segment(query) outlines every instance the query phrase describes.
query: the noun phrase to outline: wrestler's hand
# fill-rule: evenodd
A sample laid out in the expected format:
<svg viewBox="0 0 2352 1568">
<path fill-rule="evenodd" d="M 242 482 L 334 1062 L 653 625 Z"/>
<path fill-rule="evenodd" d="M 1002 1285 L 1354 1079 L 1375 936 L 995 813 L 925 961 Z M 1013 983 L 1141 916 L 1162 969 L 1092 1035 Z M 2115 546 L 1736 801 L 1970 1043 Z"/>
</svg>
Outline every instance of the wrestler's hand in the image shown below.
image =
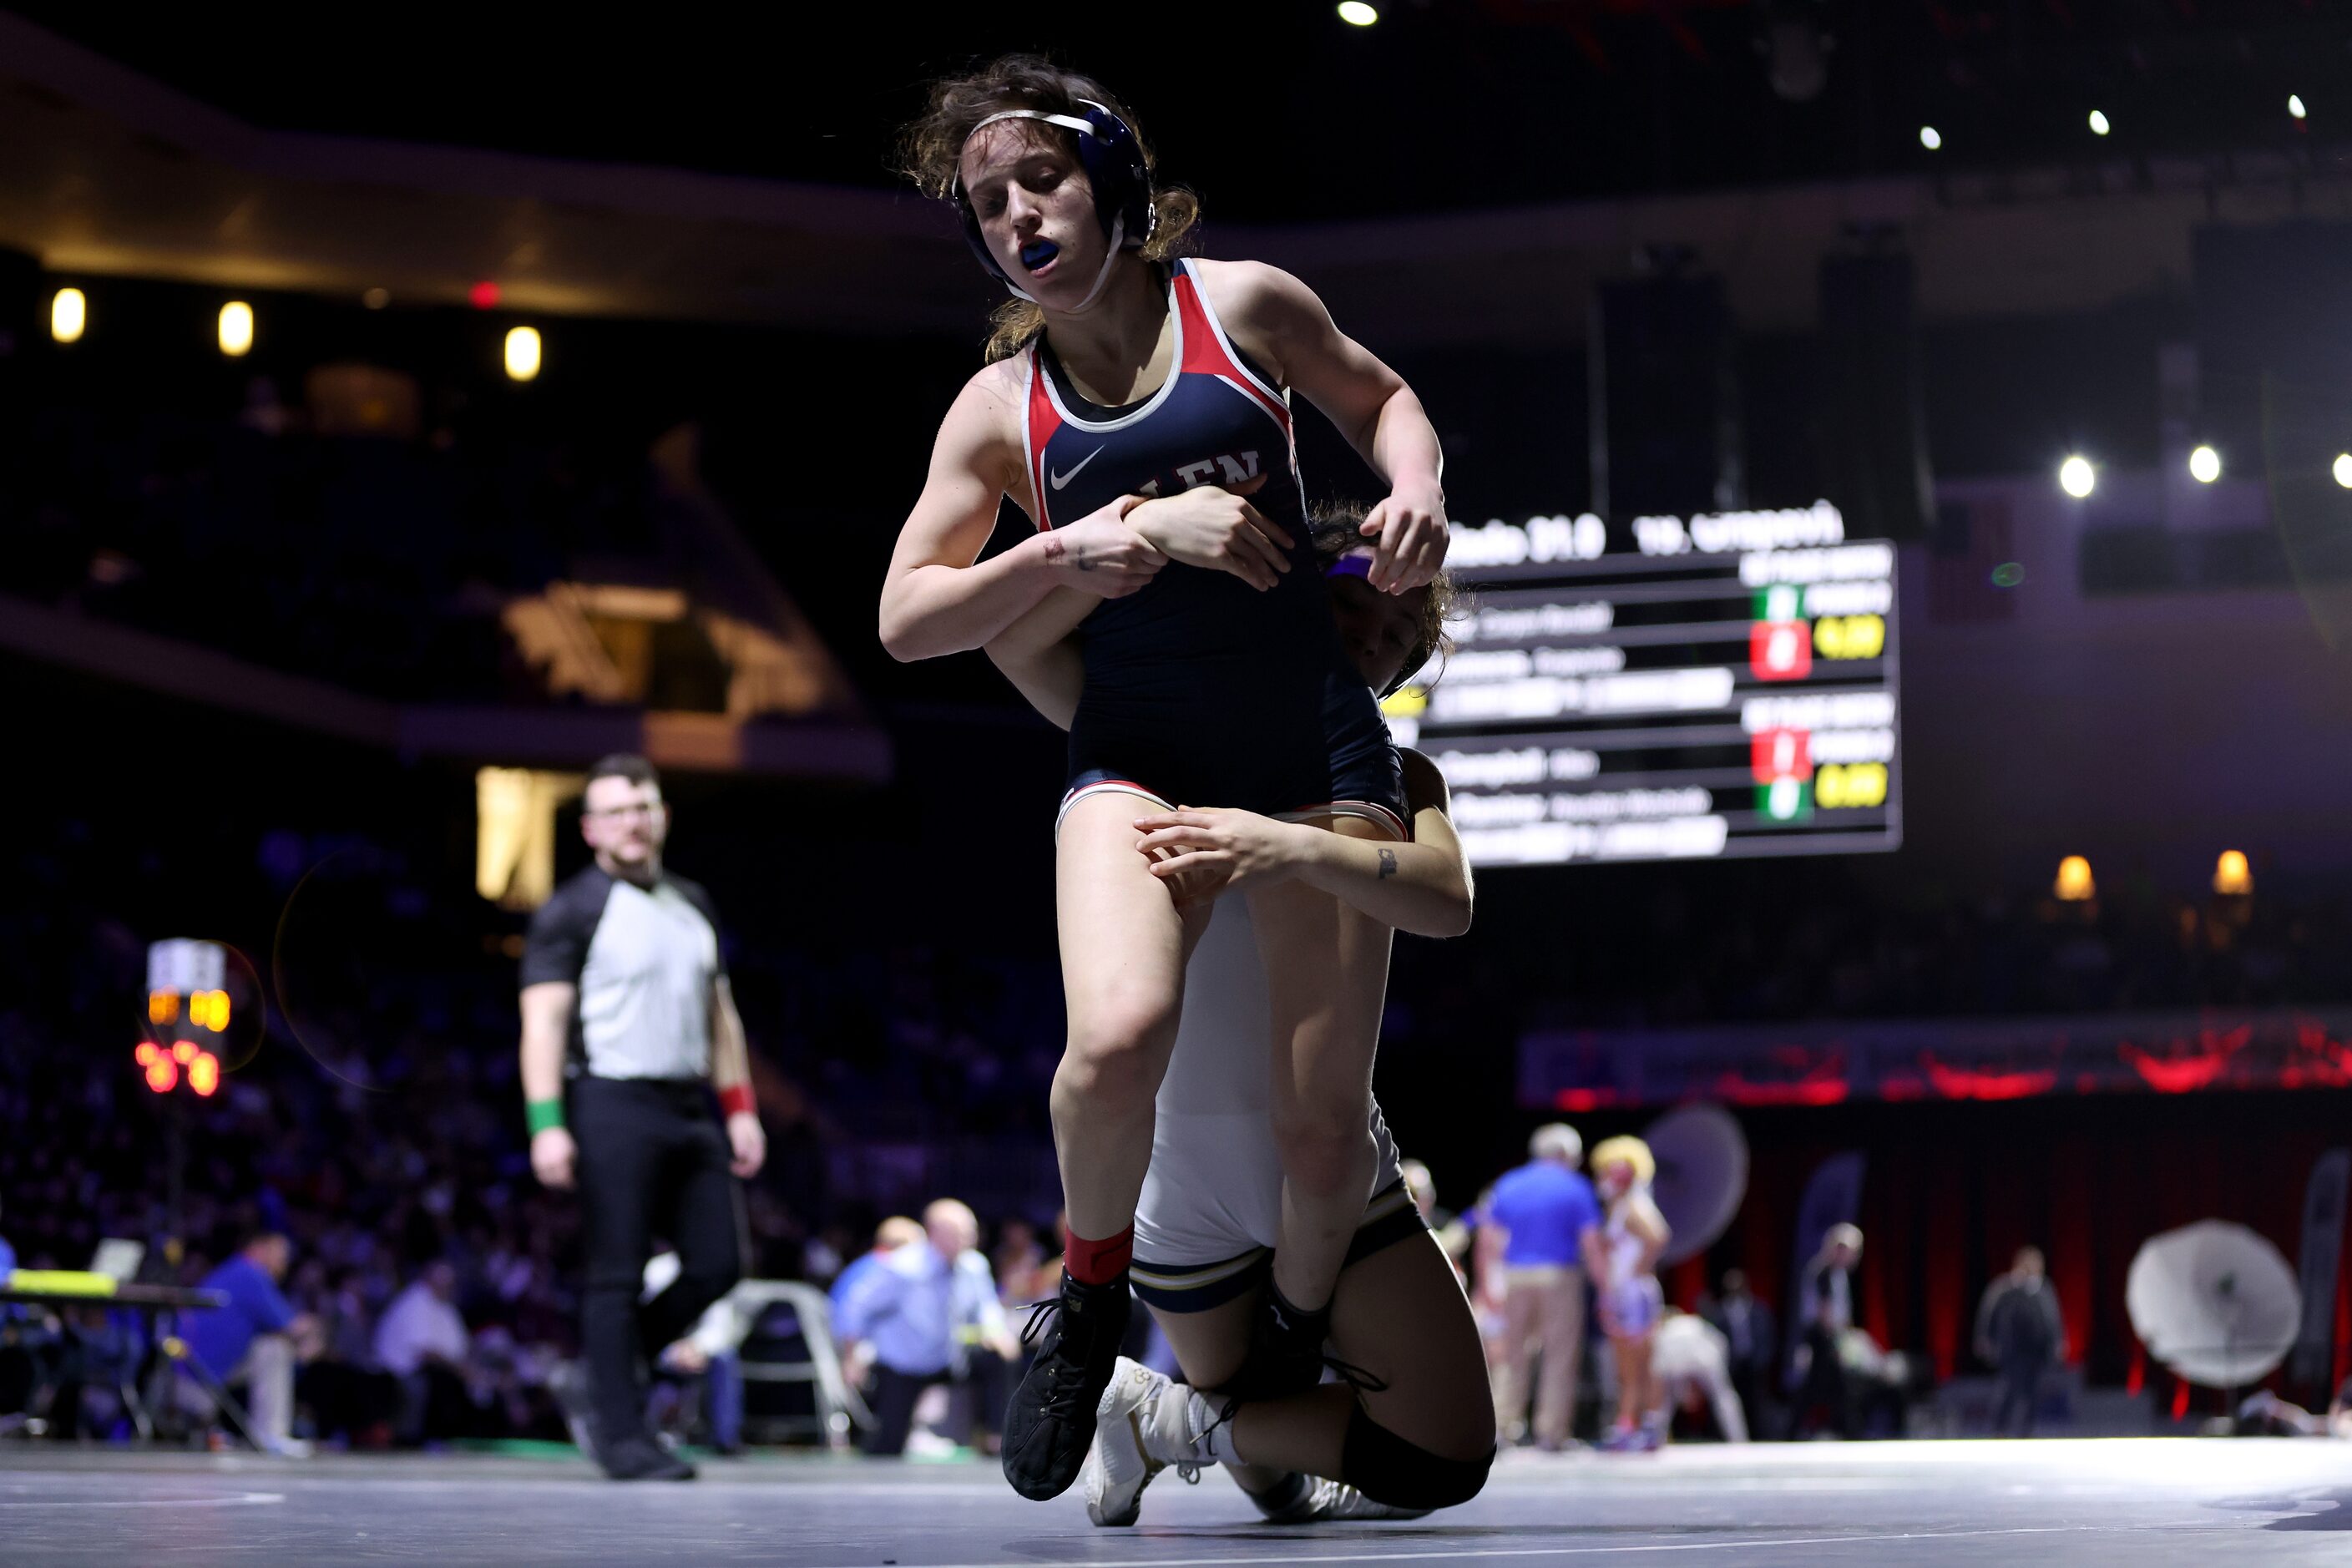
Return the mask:
<svg viewBox="0 0 2352 1568">
<path fill-rule="evenodd" d="M 766 1151 L 764 1132 L 755 1111 L 739 1110 L 726 1117 L 725 1128 L 731 1152 L 730 1171 L 736 1177 L 747 1180 L 757 1174 L 763 1164 Z"/>
<path fill-rule="evenodd" d="M 1127 515 L 1127 523 L 1171 561 L 1236 575 L 1261 591 L 1270 589 L 1291 566 L 1286 552 L 1295 547 L 1294 538 L 1244 499 L 1261 489 L 1268 477 L 1262 473 L 1231 485 L 1202 484 L 1166 498 L 1146 500 Z"/>
<path fill-rule="evenodd" d="M 1304 861 L 1318 828 L 1279 821 L 1239 809 L 1184 809 L 1137 817 L 1134 826 L 1145 835 L 1138 848 L 1152 860 L 1152 875 L 1190 884 L 1206 881 L 1219 890 L 1266 885 L 1288 879 Z"/>
<path fill-rule="evenodd" d="M 1395 487 L 1389 497 L 1370 509 L 1360 529 L 1361 536 L 1377 541 L 1375 557 L 1366 579 L 1373 587 L 1396 595 L 1429 584 L 1443 567 L 1450 541 L 1443 489 L 1433 480 L 1414 480 Z"/>
<path fill-rule="evenodd" d="M 1054 575 L 1060 584 L 1105 598 L 1121 598 L 1136 593 L 1148 584 L 1170 559 L 1126 521 L 1128 514 L 1138 508 L 1142 499 L 1129 495 L 1074 522 L 1040 535 L 1039 545 Z"/>
<path fill-rule="evenodd" d="M 572 1134 L 563 1127 L 549 1127 L 537 1131 L 530 1140 L 530 1155 L 533 1172 L 542 1184 L 551 1189 L 568 1189 L 573 1184 L 577 1149 Z"/>
</svg>

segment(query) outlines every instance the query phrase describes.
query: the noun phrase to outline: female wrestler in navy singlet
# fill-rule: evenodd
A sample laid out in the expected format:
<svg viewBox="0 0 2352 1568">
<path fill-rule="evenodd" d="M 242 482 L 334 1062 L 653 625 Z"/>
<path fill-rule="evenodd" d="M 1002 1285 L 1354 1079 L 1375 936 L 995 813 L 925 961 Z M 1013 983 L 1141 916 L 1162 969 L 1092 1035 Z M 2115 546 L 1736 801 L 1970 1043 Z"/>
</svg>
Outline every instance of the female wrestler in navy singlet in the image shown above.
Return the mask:
<svg viewBox="0 0 2352 1568">
<path fill-rule="evenodd" d="M 1054 1084 L 1053 1119 L 1072 1234 L 1060 1311 L 1006 1418 L 1004 1470 L 1024 1496 L 1052 1497 L 1076 1479 L 1126 1321 L 1133 1215 L 1149 1158 L 1155 1092 L 1177 1030 L 1185 957 L 1200 929 L 1139 852 L 1138 818 L 1162 803 L 1313 815 L 1349 836 L 1393 835 L 1402 803 L 1392 757 L 1369 692 L 1332 682 L 1344 662 L 1308 551 L 1287 399 L 1294 387 L 1332 417 L 1391 488 L 1365 521 L 1372 586 L 1395 593 L 1426 583 L 1443 563 L 1445 532 L 1435 433 L 1402 380 L 1337 330 L 1318 300 L 1297 280 L 1263 265 L 1175 261 L 1172 247 L 1194 213 L 1189 196 L 1151 190 L 1147 158 L 1126 117 L 1097 85 L 1034 59 L 1013 58 L 940 86 L 909 138 L 909 164 L 929 191 L 955 199 L 976 252 L 1020 300 L 992 346 L 1003 355 L 969 383 L 941 426 L 925 487 L 903 528 L 881 599 L 881 637 L 897 658 L 926 658 L 985 646 L 1028 616 L 1081 616 L 1086 672 L 1057 839 L 1057 905 L 1070 1037 Z M 1367 1132 L 1370 1064 L 1385 975 L 1386 933 L 1320 889 L 1288 883 L 1247 894 L 1272 1000 L 1276 1116 L 1285 1159 L 1284 1237 L 1270 1296 L 1313 1375 L 1330 1291 L 1359 1215 L 1374 1152 Z M 1335 815 L 1332 757 L 1349 731 L 1385 763 L 1360 815 Z M 981 553 L 1008 495 L 1039 527 L 1034 538 L 984 561 Z"/>
</svg>

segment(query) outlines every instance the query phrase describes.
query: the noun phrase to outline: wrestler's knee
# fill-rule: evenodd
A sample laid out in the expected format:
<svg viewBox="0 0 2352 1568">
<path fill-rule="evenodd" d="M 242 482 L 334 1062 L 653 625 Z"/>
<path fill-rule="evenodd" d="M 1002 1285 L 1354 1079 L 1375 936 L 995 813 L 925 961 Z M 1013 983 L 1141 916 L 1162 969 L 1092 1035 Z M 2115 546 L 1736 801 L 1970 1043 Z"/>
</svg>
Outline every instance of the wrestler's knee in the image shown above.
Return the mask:
<svg viewBox="0 0 2352 1568">
<path fill-rule="evenodd" d="M 1074 1018 L 1066 1051 L 1055 1075 L 1055 1090 L 1088 1102 L 1148 1103 L 1158 1089 L 1160 1064 L 1176 1026 L 1177 1013 L 1165 998 L 1138 991 L 1097 997 L 1081 1018 Z"/>
<path fill-rule="evenodd" d="M 1379 1423 L 1360 1406 L 1353 1413 L 1342 1444 L 1342 1479 L 1373 1501 L 1399 1508 L 1428 1510 L 1456 1506 L 1475 1497 L 1485 1485 L 1495 1457 L 1491 1446 L 1474 1459 L 1451 1458 L 1411 1442 Z"/>
</svg>

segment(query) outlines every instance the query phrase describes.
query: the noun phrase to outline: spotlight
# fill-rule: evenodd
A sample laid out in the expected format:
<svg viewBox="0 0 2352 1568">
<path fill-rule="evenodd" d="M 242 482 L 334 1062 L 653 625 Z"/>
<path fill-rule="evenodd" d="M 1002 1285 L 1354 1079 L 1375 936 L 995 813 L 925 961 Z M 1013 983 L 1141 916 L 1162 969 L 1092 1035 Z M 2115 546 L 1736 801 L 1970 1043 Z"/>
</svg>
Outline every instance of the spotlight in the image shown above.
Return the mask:
<svg viewBox="0 0 2352 1568">
<path fill-rule="evenodd" d="M 2243 896 L 2252 894 L 2253 884 L 2248 859 L 2243 852 L 2232 849 L 2225 851 L 2219 857 L 2212 881 L 2212 888 L 2216 894 L 2226 896 Z"/>
<path fill-rule="evenodd" d="M 2352 490 L 2352 453 L 2339 453 L 2334 460 L 2332 468 L 2333 478 L 2342 487 Z"/>
<path fill-rule="evenodd" d="M 2288 100 L 2287 108 L 2290 116 L 2299 121 L 2307 119 L 2307 110 L 2304 101 L 2299 95 L 2291 94 Z"/>
<path fill-rule="evenodd" d="M 2111 122 L 2103 111 L 2095 109 L 2089 112 L 2088 121 L 2089 127 L 2094 134 L 2104 137 L 2109 134 L 2112 129 Z"/>
<path fill-rule="evenodd" d="M 1363 0 L 1341 0 L 1336 9 L 1342 21 L 1358 27 L 1369 27 L 1379 21 L 1379 13 L 1376 7 Z"/>
<path fill-rule="evenodd" d="M 541 365 L 541 340 L 537 329 L 528 326 L 515 326 L 506 335 L 504 354 L 506 373 L 516 382 L 529 382 L 538 374 Z"/>
<path fill-rule="evenodd" d="M 1920 143 L 1926 149 L 1931 151 L 1938 151 L 1944 142 L 1940 133 L 1934 126 L 1922 126 L 1918 134 Z"/>
<path fill-rule="evenodd" d="M 2084 857 L 2075 855 L 2063 858 L 2053 889 L 2056 898 L 2063 901 L 2074 902 L 2086 901 L 2095 897 L 2095 886 L 2090 864 Z"/>
<path fill-rule="evenodd" d="M 2078 500 L 2088 498 L 2095 490 L 2096 483 L 2095 470 L 2090 460 L 2080 455 L 2071 455 L 2064 459 L 2058 471 L 2058 480 L 2063 490 L 2069 496 Z"/>
<path fill-rule="evenodd" d="M 76 342 L 83 336 L 87 322 L 87 300 L 82 291 L 72 287 L 58 289 L 52 301 L 50 324 L 53 339 L 63 345 Z"/>
<path fill-rule="evenodd" d="M 2214 483 L 2221 476 L 2223 468 L 2218 452 L 2210 445 L 2200 445 L 2190 452 L 2188 461 L 2189 470 L 2192 478 L 2200 483 L 2208 484 Z"/>
<path fill-rule="evenodd" d="M 218 319 L 218 342 L 222 353 L 230 357 L 241 357 L 249 352 L 254 342 L 254 314 L 249 303 L 231 300 L 221 307 Z"/>
</svg>

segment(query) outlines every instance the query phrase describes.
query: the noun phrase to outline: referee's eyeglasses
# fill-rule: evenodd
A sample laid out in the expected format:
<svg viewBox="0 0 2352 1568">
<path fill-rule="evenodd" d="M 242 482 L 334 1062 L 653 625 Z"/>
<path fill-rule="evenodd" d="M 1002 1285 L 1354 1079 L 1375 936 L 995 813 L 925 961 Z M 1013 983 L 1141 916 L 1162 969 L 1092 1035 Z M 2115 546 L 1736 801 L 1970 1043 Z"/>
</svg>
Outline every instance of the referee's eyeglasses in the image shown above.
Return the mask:
<svg viewBox="0 0 2352 1568">
<path fill-rule="evenodd" d="M 599 819 L 612 819 L 640 816 L 650 818 L 660 815 L 665 808 L 661 802 L 638 802 L 620 806 L 600 809 L 583 809 L 583 816 Z"/>
</svg>

